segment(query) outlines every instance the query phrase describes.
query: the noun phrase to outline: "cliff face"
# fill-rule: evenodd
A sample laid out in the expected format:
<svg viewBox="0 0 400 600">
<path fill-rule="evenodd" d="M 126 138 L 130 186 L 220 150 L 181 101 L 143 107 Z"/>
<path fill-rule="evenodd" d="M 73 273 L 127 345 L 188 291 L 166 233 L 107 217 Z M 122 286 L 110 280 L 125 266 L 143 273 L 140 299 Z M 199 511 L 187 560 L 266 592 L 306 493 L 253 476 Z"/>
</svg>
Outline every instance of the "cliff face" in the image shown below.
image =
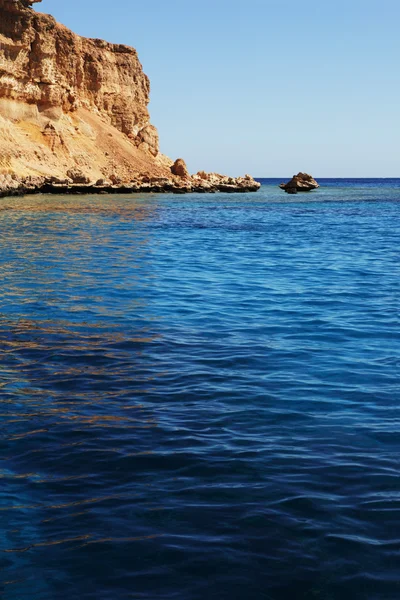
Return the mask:
<svg viewBox="0 0 400 600">
<path fill-rule="evenodd" d="M 143 72 L 135 50 L 127 46 L 110 44 L 103 41 L 81 38 L 57 23 L 51 16 L 39 14 L 12 0 L 1 0 L 0 7 L 2 14 L 0 29 L 0 97 L 37 107 L 38 114 L 53 119 L 61 117 L 61 111 L 68 114 L 84 107 L 106 118 L 109 123 L 131 138 L 135 145 L 151 152 L 155 157 L 158 153 L 158 138 L 156 130 L 150 124 L 147 108 L 150 88 L 149 80 Z"/>
<path fill-rule="evenodd" d="M 56 22 L 53 17 L 35 12 L 31 5 L 42 0 L 0 0 L 0 189 L 5 176 L 14 180 L 49 178 L 80 183 L 101 180 L 128 182 L 138 177 L 171 178 L 172 161 L 159 153 L 158 133 L 155 127 L 151 125 L 148 110 L 150 87 L 148 78 L 143 72 L 135 49 L 122 45 L 111 44 L 101 40 L 82 38 Z"/>
<path fill-rule="evenodd" d="M 170 162 L 159 154 L 157 130 L 151 125 L 147 108 L 150 89 L 148 77 L 144 74 L 136 52 L 133 48 L 97 40 L 86 39 L 76 35 L 47 15 L 36 13 L 28 0 L 0 0 L 0 134 L 0 169 L 33 175 L 50 174 L 57 176 L 65 175 L 68 168 L 79 167 L 93 177 L 106 177 L 116 173 L 120 177 L 125 177 L 127 168 L 144 172 L 164 172 Z"/>
</svg>

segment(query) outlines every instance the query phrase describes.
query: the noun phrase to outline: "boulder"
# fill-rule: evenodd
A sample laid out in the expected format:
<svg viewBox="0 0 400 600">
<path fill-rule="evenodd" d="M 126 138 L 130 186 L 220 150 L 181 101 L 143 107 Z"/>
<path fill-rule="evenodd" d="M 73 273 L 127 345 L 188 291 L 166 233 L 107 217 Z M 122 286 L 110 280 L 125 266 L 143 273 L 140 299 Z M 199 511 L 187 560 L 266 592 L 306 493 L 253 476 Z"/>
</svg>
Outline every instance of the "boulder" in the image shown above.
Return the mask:
<svg viewBox="0 0 400 600">
<path fill-rule="evenodd" d="M 115 185 L 121 185 L 123 184 L 123 180 L 114 173 L 112 173 L 109 178 L 112 184 Z"/>
<path fill-rule="evenodd" d="M 182 158 L 178 158 L 172 166 L 171 169 L 172 174 L 178 177 L 184 178 L 185 179 L 189 179 L 190 175 L 185 162 Z"/>
<path fill-rule="evenodd" d="M 308 192 L 312 190 L 316 189 L 320 187 L 316 180 L 309 174 L 300 172 L 291 179 L 288 183 L 284 183 L 280 184 L 280 188 L 289 193 L 294 194 L 298 192 Z"/>
<path fill-rule="evenodd" d="M 69 169 L 67 173 L 67 177 L 71 179 L 74 184 L 89 184 L 90 182 L 90 178 L 80 170 L 78 169 Z"/>
</svg>

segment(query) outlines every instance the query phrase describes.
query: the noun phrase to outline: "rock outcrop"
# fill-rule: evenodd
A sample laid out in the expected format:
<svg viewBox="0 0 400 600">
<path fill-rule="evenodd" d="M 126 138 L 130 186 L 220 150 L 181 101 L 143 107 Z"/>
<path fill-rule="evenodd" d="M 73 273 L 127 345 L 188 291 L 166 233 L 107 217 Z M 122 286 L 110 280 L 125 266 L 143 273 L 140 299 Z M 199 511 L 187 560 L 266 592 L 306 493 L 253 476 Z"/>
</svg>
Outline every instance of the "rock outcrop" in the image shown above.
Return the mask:
<svg viewBox="0 0 400 600">
<path fill-rule="evenodd" d="M 299 192 L 308 192 L 312 190 L 316 189 L 320 187 L 314 178 L 310 174 L 300 172 L 291 179 L 288 183 L 284 183 L 280 184 L 280 188 L 286 192 L 290 194 L 295 194 Z"/>
<path fill-rule="evenodd" d="M 214 174 L 209 174 L 209 179 L 205 180 L 195 175 L 185 179 L 178 177 L 159 177 L 138 174 L 131 180 L 123 180 L 113 175 L 108 179 L 99 179 L 93 182 L 80 171 L 68 171 L 69 176 L 62 178 L 51 176 L 28 176 L 24 178 L 18 177 L 14 174 L 0 175 L 0 197 L 32 194 L 40 192 L 45 193 L 70 194 L 109 193 L 115 194 L 122 193 L 173 193 L 177 194 L 196 193 L 213 193 L 217 192 L 236 193 L 245 193 L 258 191 L 261 185 L 249 176 L 235 178 Z"/>
<path fill-rule="evenodd" d="M 185 162 L 182 158 L 178 158 L 171 167 L 171 173 L 176 176 L 182 178 L 186 179 L 190 178 L 190 175 Z"/>
<path fill-rule="evenodd" d="M 136 50 L 127 46 L 108 43 L 102 40 L 82 38 L 56 22 L 53 17 L 35 12 L 31 6 L 42 0 L 0 0 L 0 194 L 24 192 L 56 185 L 69 187 L 86 185 L 90 190 L 99 181 L 109 182 L 110 189 L 116 186 L 129 187 L 132 182 L 141 182 L 146 189 L 150 179 L 167 180 L 169 186 L 187 189 L 202 187 L 209 189 L 211 180 L 191 178 L 183 160 L 175 163 L 160 153 L 157 129 L 151 124 L 148 110 L 150 83 L 143 71 Z M 238 179 L 238 189 L 259 188 L 257 182 L 247 180 L 244 188 Z M 220 176 L 219 186 L 225 185 L 225 178 Z"/>
</svg>

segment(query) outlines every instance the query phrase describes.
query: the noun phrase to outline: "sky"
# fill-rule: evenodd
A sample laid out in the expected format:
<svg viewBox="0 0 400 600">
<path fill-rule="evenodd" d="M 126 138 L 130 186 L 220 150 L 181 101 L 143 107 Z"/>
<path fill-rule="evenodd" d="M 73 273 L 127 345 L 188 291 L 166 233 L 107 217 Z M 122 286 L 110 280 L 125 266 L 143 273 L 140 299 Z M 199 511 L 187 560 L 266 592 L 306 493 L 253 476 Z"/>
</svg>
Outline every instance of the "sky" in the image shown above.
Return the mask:
<svg viewBox="0 0 400 600">
<path fill-rule="evenodd" d="M 161 151 L 173 158 L 184 157 L 191 173 L 201 169 L 235 175 L 247 173 L 260 177 L 288 177 L 301 170 L 319 177 L 400 177 L 400 83 L 399 70 L 400 48 L 400 0 L 141 0 L 44 0 L 36 9 L 49 13 L 79 34 L 134 46 L 151 81 L 151 121 L 160 131 Z"/>
</svg>

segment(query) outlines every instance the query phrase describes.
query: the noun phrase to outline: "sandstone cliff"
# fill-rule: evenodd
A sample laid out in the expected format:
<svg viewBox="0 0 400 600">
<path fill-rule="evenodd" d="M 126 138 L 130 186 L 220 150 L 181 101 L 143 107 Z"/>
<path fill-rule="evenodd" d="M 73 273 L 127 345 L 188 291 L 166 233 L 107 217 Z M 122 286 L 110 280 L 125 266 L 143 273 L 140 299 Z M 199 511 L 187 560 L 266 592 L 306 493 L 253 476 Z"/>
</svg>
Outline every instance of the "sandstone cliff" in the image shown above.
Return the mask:
<svg viewBox="0 0 400 600">
<path fill-rule="evenodd" d="M 152 179 L 168 179 L 172 185 L 179 185 L 179 176 L 171 173 L 172 161 L 159 153 L 158 132 L 150 122 L 148 110 L 150 83 L 143 71 L 136 52 L 132 47 L 79 37 L 56 22 L 53 17 L 35 12 L 30 6 L 42 0 L 0 0 L 0 188 L 18 189 L 25 181 L 32 190 L 52 181 L 63 185 L 80 184 L 118 185 Z M 182 189 L 189 187 L 186 176 Z"/>
</svg>

